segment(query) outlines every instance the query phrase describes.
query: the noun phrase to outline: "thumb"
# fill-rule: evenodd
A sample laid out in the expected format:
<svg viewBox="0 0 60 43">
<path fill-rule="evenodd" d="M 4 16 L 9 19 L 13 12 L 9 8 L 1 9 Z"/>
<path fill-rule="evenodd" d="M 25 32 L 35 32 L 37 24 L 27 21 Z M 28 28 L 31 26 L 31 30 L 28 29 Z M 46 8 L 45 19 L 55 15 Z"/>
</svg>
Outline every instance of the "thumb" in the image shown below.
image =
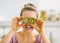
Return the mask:
<svg viewBox="0 0 60 43">
<path fill-rule="evenodd" d="M 31 26 L 34 26 L 32 27 L 37 28 L 36 24 L 31 24 Z"/>
</svg>

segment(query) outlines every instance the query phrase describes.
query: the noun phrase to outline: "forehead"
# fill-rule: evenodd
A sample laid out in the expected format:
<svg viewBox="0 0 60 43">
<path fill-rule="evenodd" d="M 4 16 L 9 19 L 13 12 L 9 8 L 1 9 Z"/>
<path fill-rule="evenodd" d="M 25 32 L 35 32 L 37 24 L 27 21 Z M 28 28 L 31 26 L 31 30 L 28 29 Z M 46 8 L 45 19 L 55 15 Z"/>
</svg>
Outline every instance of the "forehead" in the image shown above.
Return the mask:
<svg viewBox="0 0 60 43">
<path fill-rule="evenodd" d="M 37 12 L 35 11 L 26 10 L 22 12 L 22 16 L 25 17 L 31 18 L 29 17 L 37 18 Z"/>
</svg>

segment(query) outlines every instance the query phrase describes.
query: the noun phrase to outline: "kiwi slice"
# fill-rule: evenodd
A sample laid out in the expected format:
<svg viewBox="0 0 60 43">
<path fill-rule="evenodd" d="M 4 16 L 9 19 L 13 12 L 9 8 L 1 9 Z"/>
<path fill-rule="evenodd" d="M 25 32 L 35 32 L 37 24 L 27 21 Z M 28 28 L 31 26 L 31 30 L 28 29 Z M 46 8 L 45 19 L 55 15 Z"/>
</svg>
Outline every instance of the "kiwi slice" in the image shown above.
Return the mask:
<svg viewBox="0 0 60 43">
<path fill-rule="evenodd" d="M 30 23 L 33 24 L 35 23 L 35 19 L 34 18 L 30 18 Z"/>
<path fill-rule="evenodd" d="M 22 22 L 23 24 L 28 22 L 27 16 L 26 18 L 25 16 L 22 20 Z"/>
</svg>

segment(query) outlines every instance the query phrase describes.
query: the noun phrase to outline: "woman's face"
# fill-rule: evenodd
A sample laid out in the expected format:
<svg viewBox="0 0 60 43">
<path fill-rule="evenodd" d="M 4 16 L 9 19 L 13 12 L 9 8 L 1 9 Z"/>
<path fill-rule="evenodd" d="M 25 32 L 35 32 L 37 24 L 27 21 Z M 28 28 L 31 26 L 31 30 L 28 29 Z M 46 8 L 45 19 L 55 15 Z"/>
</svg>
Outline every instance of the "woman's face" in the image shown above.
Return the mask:
<svg viewBox="0 0 60 43">
<path fill-rule="evenodd" d="M 37 18 L 37 13 L 35 11 L 25 10 L 24 12 L 23 10 L 22 17 L 23 17 L 32 18 L 30 17 Z M 33 28 L 29 22 L 27 23 L 26 23 L 24 27 L 23 27 L 25 31 L 30 32 L 34 29 Z"/>
</svg>

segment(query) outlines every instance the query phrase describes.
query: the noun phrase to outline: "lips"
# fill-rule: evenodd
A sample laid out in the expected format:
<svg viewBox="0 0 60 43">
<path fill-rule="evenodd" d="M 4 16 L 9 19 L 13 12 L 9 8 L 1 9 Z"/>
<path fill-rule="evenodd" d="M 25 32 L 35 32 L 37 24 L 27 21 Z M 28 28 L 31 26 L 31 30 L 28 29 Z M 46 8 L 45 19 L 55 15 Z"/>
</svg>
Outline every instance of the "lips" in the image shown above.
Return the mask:
<svg viewBox="0 0 60 43">
<path fill-rule="evenodd" d="M 24 26 L 27 28 L 31 28 L 31 26 Z"/>
<path fill-rule="evenodd" d="M 25 26 L 25 27 L 27 30 L 32 29 L 32 26 L 28 25 Z"/>
</svg>

